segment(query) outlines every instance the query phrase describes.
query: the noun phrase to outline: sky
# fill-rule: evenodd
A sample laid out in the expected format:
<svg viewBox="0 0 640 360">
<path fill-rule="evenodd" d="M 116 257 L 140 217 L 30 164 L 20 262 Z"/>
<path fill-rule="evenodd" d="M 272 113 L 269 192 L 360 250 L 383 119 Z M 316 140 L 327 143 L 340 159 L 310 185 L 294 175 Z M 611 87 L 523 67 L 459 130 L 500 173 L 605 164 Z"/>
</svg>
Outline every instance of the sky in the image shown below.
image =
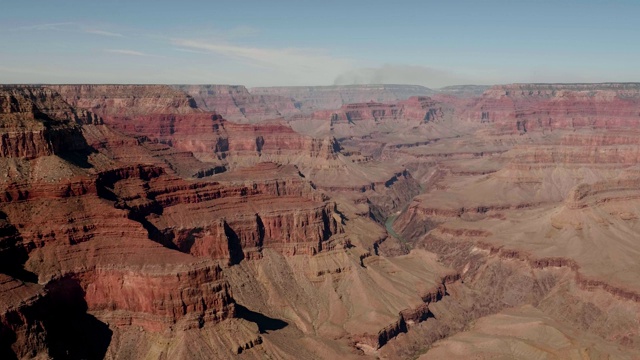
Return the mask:
<svg viewBox="0 0 640 360">
<path fill-rule="evenodd" d="M 530 0 L 366 1 L 354 0 L 294 1 L 260 0 L 188 1 L 0 0 L 0 83 L 90 83 L 239 84 L 249 86 L 335 85 L 379 83 L 421 85 L 433 88 L 464 84 L 494 84 L 522 82 L 640 82 L 640 0 Z"/>
</svg>

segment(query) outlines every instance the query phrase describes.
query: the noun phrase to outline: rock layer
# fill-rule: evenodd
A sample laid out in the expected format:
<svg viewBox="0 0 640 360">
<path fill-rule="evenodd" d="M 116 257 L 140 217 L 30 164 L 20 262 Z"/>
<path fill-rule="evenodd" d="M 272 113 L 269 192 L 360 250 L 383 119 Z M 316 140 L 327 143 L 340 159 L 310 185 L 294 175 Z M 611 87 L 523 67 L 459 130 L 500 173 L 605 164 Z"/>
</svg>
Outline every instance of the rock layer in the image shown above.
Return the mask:
<svg viewBox="0 0 640 360">
<path fill-rule="evenodd" d="M 471 121 L 488 122 L 495 124 L 498 131 L 526 133 L 527 131 L 589 128 L 593 129 L 600 128 L 613 129 L 636 127 L 640 116 L 640 86 L 636 84 L 617 84 L 520 84 L 495 86 L 485 92 L 469 109 L 462 112 L 461 116 Z"/>
</svg>

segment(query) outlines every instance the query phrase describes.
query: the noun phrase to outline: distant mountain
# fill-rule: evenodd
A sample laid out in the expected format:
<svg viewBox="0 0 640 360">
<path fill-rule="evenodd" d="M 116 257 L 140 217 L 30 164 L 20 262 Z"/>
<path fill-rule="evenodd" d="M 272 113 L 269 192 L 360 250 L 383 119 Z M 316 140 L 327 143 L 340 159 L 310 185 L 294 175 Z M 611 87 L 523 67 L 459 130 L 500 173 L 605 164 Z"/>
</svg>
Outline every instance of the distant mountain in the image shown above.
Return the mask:
<svg viewBox="0 0 640 360">
<path fill-rule="evenodd" d="M 308 112 L 325 109 L 339 109 L 343 104 L 369 102 L 389 102 L 408 99 L 413 96 L 431 96 L 437 92 L 426 87 L 415 85 L 383 85 L 355 85 L 333 86 L 303 86 L 281 87 L 258 87 L 249 89 L 250 93 L 257 95 L 277 95 L 294 99 L 302 112 Z"/>
</svg>

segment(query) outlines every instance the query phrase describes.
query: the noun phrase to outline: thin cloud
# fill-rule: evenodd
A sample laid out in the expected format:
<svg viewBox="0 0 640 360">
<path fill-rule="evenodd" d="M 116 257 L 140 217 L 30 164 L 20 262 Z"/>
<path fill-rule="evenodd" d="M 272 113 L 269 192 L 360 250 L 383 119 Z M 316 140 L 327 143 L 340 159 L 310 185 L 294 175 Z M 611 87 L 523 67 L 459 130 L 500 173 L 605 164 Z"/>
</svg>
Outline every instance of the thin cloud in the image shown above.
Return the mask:
<svg viewBox="0 0 640 360">
<path fill-rule="evenodd" d="M 123 49 L 105 49 L 102 51 L 109 53 L 126 55 L 137 56 L 147 57 L 155 55 L 153 55 L 138 51 Z"/>
<path fill-rule="evenodd" d="M 369 84 L 407 84 L 420 85 L 435 88 L 451 85 L 483 83 L 482 79 L 472 76 L 468 76 L 456 73 L 446 70 L 414 65 L 387 64 L 380 67 L 372 68 L 362 68 L 350 70 L 341 74 L 335 78 L 334 83 L 336 85 Z"/>
<path fill-rule="evenodd" d="M 180 52 L 192 53 L 199 54 L 208 54 L 208 52 L 195 50 L 180 48 L 172 48 L 172 50 Z"/>
<path fill-rule="evenodd" d="M 112 32 L 94 29 L 87 29 L 83 31 L 86 33 L 104 36 L 113 37 L 124 37 L 124 35 L 119 33 Z"/>
<path fill-rule="evenodd" d="M 303 73 L 311 71 L 323 72 L 330 71 L 344 71 L 350 67 L 351 61 L 347 59 L 333 57 L 315 49 L 293 48 L 264 48 L 240 46 L 226 43 L 206 42 L 205 41 L 182 39 L 173 39 L 171 43 L 182 48 L 193 49 L 221 55 L 235 59 L 242 60 L 251 65 L 259 67 L 266 67 L 291 73 Z"/>
<path fill-rule="evenodd" d="M 71 22 L 61 22 L 57 23 L 49 23 L 32 25 L 28 26 L 24 26 L 16 28 L 15 30 L 20 31 L 27 31 L 34 30 L 41 31 L 62 30 L 61 28 L 66 27 L 73 25 L 75 25 L 75 23 Z"/>
<path fill-rule="evenodd" d="M 79 69 L 71 65 L 63 66 L 46 65 L 31 67 L 28 65 L 20 67 L 8 67 L 0 66 L 0 73 L 3 77 L 3 80 L 7 83 L 37 84 L 63 82 L 83 82 L 87 79 L 99 77 L 106 79 L 113 75 L 100 72 L 97 68 L 90 71 Z"/>
<path fill-rule="evenodd" d="M 40 72 L 35 70 L 22 68 L 8 67 L 0 66 L 0 73 L 22 74 L 44 74 L 44 72 L 40 71 Z"/>
<path fill-rule="evenodd" d="M 253 27 L 244 25 L 240 25 L 242 26 L 237 26 L 228 30 L 223 33 L 227 38 L 238 38 L 251 37 L 259 34 L 260 32 L 261 31 Z"/>
</svg>

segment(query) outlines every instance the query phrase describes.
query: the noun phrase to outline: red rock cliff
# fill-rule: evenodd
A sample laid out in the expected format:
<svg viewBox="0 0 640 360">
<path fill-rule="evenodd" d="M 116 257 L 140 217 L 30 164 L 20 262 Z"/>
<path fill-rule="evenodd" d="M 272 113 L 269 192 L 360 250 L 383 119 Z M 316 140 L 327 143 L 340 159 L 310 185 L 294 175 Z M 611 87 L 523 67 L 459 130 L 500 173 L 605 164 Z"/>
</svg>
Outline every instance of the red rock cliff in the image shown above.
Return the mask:
<svg viewBox="0 0 640 360">
<path fill-rule="evenodd" d="M 602 128 L 611 129 L 636 127 L 640 118 L 640 85 L 636 84 L 521 84 L 494 86 L 488 90 L 466 110 L 461 111 L 461 117 L 471 121 L 494 123 L 500 131 L 513 132 L 524 132 L 536 130 L 571 129 L 580 128 Z"/>
<path fill-rule="evenodd" d="M 4 157 L 33 158 L 75 151 L 86 150 L 87 146 L 82 137 L 79 125 L 86 124 L 101 123 L 101 119 L 89 111 L 83 110 L 78 111 L 72 108 L 55 92 L 47 89 L 30 87 L 17 87 L 5 86 L 0 88 L 0 156 Z"/>
</svg>

